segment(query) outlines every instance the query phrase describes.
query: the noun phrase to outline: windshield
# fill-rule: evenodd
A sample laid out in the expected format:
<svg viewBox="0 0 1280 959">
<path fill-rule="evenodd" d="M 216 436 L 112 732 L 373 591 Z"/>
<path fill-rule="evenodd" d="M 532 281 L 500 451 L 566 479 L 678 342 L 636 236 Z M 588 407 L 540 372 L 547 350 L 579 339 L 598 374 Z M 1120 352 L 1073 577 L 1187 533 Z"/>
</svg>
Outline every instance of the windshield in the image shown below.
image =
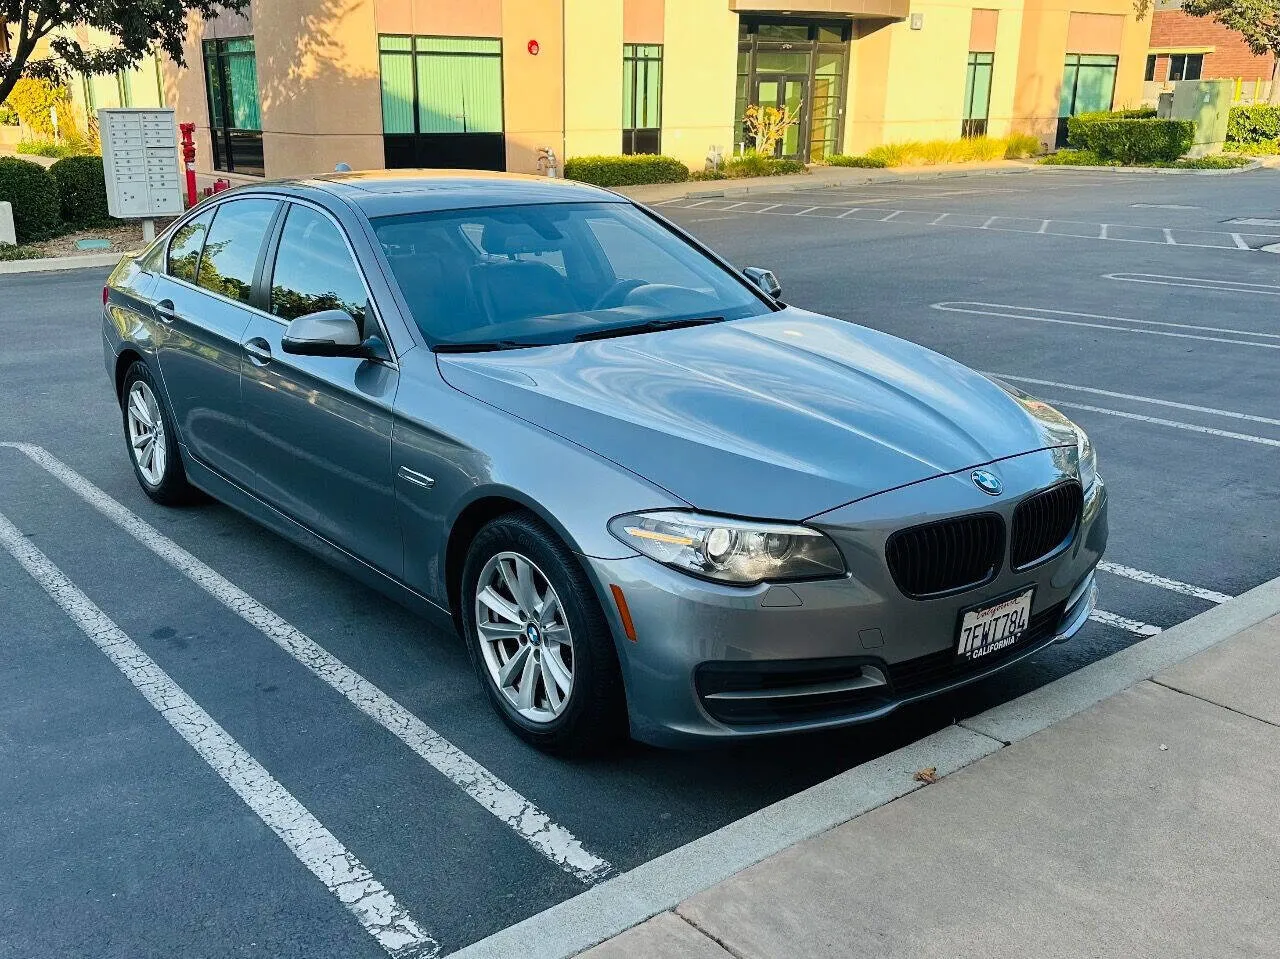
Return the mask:
<svg viewBox="0 0 1280 959">
<path fill-rule="evenodd" d="M 503 348 L 560 343 L 662 328 L 689 322 L 713 322 L 767 313 L 770 307 L 737 277 L 637 209 L 625 203 L 580 203 L 478 208 L 375 218 L 372 223 L 416 323 L 438 349 Z"/>
</svg>

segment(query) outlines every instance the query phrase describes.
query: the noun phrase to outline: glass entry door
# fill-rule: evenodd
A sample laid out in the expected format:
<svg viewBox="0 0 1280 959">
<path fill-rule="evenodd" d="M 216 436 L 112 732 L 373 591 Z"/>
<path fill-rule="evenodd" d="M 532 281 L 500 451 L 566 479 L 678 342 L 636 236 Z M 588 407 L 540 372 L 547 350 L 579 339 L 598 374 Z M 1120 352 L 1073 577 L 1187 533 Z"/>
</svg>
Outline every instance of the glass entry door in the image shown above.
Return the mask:
<svg viewBox="0 0 1280 959">
<path fill-rule="evenodd" d="M 762 107 L 771 106 L 781 109 L 785 107 L 793 116 L 798 116 L 799 120 L 787 128 L 773 151 L 773 156 L 803 160 L 807 159 L 808 147 L 807 127 L 806 120 L 808 75 L 775 75 L 757 80 L 755 102 Z"/>
</svg>

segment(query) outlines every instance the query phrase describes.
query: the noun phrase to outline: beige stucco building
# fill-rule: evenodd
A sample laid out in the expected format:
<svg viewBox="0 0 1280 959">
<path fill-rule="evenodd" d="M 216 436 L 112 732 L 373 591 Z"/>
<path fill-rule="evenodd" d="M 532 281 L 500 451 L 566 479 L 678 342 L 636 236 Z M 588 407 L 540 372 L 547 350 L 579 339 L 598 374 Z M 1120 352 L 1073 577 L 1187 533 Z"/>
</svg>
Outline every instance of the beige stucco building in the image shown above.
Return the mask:
<svg viewBox="0 0 1280 959">
<path fill-rule="evenodd" d="M 247 15 L 192 22 L 184 69 L 164 65 L 164 97 L 182 120 L 198 124 L 199 171 L 239 177 L 328 171 L 341 161 L 356 169 L 389 166 L 475 166 L 534 173 L 540 147 L 563 157 L 658 151 L 700 168 L 711 150 L 729 154 L 742 146 L 741 113 L 748 103 L 787 104 L 801 111 L 802 120 L 778 149 L 807 161 L 905 140 L 1031 132 L 1052 144 L 1062 118 L 1074 112 L 1139 103 L 1150 21 L 1137 21 L 1127 0 L 778 0 L 257 0 Z"/>
</svg>

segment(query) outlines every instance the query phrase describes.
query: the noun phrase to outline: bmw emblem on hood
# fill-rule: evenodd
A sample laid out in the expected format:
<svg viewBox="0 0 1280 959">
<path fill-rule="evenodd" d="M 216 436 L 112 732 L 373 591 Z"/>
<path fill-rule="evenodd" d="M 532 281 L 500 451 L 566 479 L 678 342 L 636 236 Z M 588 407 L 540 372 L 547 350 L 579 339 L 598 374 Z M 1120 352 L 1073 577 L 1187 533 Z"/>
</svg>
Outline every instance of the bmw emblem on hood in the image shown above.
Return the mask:
<svg viewBox="0 0 1280 959">
<path fill-rule="evenodd" d="M 1003 485 L 1000 479 L 993 473 L 985 469 L 978 469 L 971 472 L 971 478 L 974 484 L 983 492 L 993 496 L 999 495 L 1002 491 Z"/>
</svg>

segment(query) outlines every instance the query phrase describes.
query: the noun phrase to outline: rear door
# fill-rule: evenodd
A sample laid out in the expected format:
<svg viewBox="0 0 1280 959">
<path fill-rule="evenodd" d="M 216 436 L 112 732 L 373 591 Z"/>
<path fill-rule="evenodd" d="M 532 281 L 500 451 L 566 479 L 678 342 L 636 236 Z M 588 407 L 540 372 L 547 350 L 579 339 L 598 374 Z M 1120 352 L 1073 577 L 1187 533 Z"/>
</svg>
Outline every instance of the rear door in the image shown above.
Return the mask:
<svg viewBox="0 0 1280 959">
<path fill-rule="evenodd" d="M 263 286 L 269 313 L 254 316 L 243 335 L 246 360 L 242 381 L 250 456 L 255 470 L 255 490 L 261 498 L 321 536 L 394 577 L 401 575 L 403 556 L 391 477 L 392 409 L 400 375 L 370 301 L 370 293 L 342 228 L 328 213 L 307 204 L 291 203 L 271 250 Z M 386 360 L 289 355 L 281 346 L 288 320 L 328 309 L 343 309 L 360 322 L 367 338 L 385 354 Z"/>
<path fill-rule="evenodd" d="M 168 330 L 158 349 L 160 367 L 181 438 L 190 456 L 248 489 L 253 476 L 247 453 L 241 398 L 242 337 L 253 312 L 252 292 L 263 246 L 280 202 L 267 198 L 246 198 L 224 201 L 182 225 L 170 240 L 164 272 L 152 293 L 155 313 Z"/>
</svg>

